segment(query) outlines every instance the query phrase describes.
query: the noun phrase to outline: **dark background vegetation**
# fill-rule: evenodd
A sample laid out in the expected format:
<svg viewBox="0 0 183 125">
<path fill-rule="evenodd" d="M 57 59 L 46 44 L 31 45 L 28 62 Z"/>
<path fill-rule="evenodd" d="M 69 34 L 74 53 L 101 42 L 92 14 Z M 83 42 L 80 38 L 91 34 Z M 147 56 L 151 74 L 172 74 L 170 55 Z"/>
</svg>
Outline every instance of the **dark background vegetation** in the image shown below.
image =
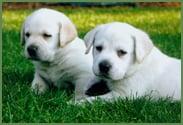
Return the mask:
<svg viewBox="0 0 183 125">
<path fill-rule="evenodd" d="M 16 3 L 3 3 L 3 9 L 33 9 L 43 7 L 47 7 L 64 6 L 68 6 L 79 7 L 77 6 L 84 7 L 89 7 L 96 6 L 94 7 L 98 6 L 102 7 L 117 6 L 123 6 L 140 7 L 155 7 L 153 6 L 160 7 L 180 7 L 181 3 L 179 2 L 135 2 L 137 3 L 133 2 L 87 2 L 83 3 L 79 2 L 75 2 L 69 3 L 71 2 L 63 3 L 59 3 L 55 2 L 53 3 L 47 2 L 41 3 L 37 2 L 35 3 L 36 2 L 28 3 L 24 2 L 18 3 L 14 2 Z"/>
</svg>

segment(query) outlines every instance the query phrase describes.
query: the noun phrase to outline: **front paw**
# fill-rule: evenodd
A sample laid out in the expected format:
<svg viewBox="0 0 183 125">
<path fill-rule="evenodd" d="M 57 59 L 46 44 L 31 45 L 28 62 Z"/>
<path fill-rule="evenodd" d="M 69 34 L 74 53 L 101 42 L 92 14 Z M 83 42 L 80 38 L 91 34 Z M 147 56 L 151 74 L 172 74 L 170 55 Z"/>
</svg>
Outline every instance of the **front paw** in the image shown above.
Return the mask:
<svg viewBox="0 0 183 125">
<path fill-rule="evenodd" d="M 66 103 L 69 105 L 75 105 L 80 106 L 84 106 L 84 103 L 85 105 L 87 101 L 83 99 L 81 100 L 71 100 Z"/>
<path fill-rule="evenodd" d="M 79 105 L 82 106 L 80 105 L 90 104 L 88 103 L 92 104 L 95 99 L 96 101 L 97 97 L 86 97 L 86 98 L 75 100 L 71 100 L 68 102 L 67 103 L 67 104 L 74 105 Z"/>
<path fill-rule="evenodd" d="M 41 83 L 35 82 L 37 83 L 33 83 L 31 87 L 32 91 L 36 92 L 34 93 L 39 95 L 41 94 L 44 94 L 47 89 L 47 85 L 43 83 Z"/>
</svg>

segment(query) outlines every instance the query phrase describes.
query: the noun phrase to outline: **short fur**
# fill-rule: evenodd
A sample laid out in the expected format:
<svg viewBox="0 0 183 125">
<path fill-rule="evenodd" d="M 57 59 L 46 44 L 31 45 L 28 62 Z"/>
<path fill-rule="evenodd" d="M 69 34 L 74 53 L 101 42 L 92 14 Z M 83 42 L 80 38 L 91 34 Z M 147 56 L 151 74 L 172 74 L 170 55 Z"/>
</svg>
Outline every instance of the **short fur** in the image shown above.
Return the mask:
<svg viewBox="0 0 183 125">
<path fill-rule="evenodd" d="M 150 94 L 153 98 L 157 99 L 161 97 L 171 97 L 175 100 L 181 100 L 181 61 L 177 59 L 168 56 L 164 54 L 157 48 L 153 44 L 151 40 L 147 34 L 141 30 L 134 27 L 125 23 L 116 22 L 100 25 L 88 32 L 84 38 L 85 44 L 87 48 L 87 54 L 93 44 L 93 72 L 98 76 L 103 77 L 109 80 L 108 85 L 112 91 L 106 94 L 98 97 L 107 100 L 115 99 L 119 97 L 134 97 L 134 98 L 148 94 Z M 100 72 L 99 65 L 103 60 L 107 60 L 111 64 L 111 68 L 108 74 L 105 76 Z M 122 50 L 127 53 L 119 57 L 117 54 L 117 50 Z M 102 46 L 103 49 L 100 52 L 96 50 L 96 46 Z M 92 100 L 93 98 L 88 98 L 88 100 Z"/>
<path fill-rule="evenodd" d="M 48 89 L 49 83 L 59 88 L 63 87 L 66 83 L 71 82 L 75 84 L 75 95 L 77 100 L 85 96 L 85 90 L 90 83 L 93 79 L 95 77 L 92 71 L 92 54 L 86 55 L 84 54 L 86 48 L 83 41 L 77 37 L 77 32 L 75 27 L 68 17 L 67 17 L 62 13 L 54 10 L 42 8 L 34 12 L 29 16 L 27 18 L 22 26 L 21 37 L 22 44 L 26 46 L 24 51 L 25 55 L 28 59 L 31 59 L 35 67 L 35 73 L 34 78 L 32 84 L 32 89 L 39 94 L 44 93 Z M 27 49 L 32 45 L 37 47 L 37 58 L 35 59 L 32 58 Z M 44 36 L 45 33 L 51 36 Z"/>
</svg>

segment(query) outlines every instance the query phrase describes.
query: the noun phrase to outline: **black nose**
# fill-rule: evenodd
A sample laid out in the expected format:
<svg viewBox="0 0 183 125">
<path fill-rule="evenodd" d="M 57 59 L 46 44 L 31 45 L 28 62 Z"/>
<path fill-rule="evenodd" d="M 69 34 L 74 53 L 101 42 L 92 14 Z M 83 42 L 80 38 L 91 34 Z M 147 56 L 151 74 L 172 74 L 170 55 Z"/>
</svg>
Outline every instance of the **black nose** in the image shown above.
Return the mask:
<svg viewBox="0 0 183 125">
<path fill-rule="evenodd" d="M 111 64 L 107 61 L 106 60 L 99 63 L 99 69 L 101 73 L 107 74 L 109 71 L 111 67 Z"/>
<path fill-rule="evenodd" d="M 37 53 L 38 47 L 33 45 L 30 45 L 27 49 L 28 52 L 31 57 L 37 57 Z"/>
</svg>

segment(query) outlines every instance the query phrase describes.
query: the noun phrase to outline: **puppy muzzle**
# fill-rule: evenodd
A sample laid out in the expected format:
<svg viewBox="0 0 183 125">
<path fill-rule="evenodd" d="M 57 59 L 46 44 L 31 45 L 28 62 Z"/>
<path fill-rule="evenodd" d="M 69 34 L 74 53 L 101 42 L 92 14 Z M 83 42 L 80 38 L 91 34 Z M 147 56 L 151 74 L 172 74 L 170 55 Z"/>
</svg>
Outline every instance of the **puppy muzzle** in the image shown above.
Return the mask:
<svg viewBox="0 0 183 125">
<path fill-rule="evenodd" d="M 103 60 L 105 61 L 101 61 L 99 64 L 99 66 L 100 74 L 104 75 L 108 75 L 110 70 L 112 66 L 107 60 Z"/>
<path fill-rule="evenodd" d="M 30 57 L 29 58 L 33 60 L 39 60 L 38 53 L 38 47 L 34 45 L 29 45 L 31 46 L 27 47 L 27 51 Z"/>
</svg>

